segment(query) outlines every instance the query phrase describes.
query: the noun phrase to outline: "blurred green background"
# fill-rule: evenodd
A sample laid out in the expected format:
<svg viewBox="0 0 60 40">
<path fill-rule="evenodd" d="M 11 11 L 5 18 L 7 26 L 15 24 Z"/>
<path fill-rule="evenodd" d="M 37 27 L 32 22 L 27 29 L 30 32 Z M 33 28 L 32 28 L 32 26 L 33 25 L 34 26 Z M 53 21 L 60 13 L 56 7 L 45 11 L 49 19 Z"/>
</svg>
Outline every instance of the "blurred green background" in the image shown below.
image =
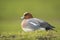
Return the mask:
<svg viewBox="0 0 60 40">
<path fill-rule="evenodd" d="M 31 12 L 35 18 L 36 17 L 42 19 L 46 21 L 52 25 L 55 26 L 58 31 L 59 31 L 60 27 L 60 0 L 0 0 L 0 32 L 21 32 L 21 24 L 20 26 L 21 21 L 20 17 L 22 16 L 24 12 Z"/>
</svg>

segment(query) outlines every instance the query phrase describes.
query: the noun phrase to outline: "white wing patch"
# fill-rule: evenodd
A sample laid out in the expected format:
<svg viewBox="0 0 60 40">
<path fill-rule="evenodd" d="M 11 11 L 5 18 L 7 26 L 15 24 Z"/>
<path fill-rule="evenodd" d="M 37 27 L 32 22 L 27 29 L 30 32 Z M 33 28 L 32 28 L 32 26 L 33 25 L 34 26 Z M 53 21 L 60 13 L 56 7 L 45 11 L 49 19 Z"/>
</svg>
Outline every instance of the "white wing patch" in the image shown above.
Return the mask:
<svg viewBox="0 0 60 40">
<path fill-rule="evenodd" d="M 37 26 L 37 24 L 32 22 L 29 23 L 35 26 Z"/>
</svg>

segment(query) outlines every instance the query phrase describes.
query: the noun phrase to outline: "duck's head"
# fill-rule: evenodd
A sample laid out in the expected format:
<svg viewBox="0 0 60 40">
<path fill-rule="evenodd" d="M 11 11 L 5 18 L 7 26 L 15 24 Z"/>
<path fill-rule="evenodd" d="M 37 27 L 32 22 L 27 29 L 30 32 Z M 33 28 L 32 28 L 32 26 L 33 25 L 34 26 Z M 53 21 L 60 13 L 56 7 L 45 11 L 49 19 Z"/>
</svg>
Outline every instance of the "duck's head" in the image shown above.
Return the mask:
<svg viewBox="0 0 60 40">
<path fill-rule="evenodd" d="M 32 14 L 28 12 L 26 12 L 22 15 L 24 16 L 20 18 L 24 19 L 28 19 L 33 18 Z"/>
</svg>

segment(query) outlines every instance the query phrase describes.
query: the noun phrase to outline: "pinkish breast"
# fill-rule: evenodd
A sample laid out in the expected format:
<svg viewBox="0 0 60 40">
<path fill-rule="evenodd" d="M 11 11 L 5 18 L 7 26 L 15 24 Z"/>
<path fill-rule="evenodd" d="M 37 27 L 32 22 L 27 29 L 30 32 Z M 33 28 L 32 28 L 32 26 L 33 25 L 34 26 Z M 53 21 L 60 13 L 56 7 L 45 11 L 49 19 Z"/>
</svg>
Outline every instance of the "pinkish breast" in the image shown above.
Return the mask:
<svg viewBox="0 0 60 40">
<path fill-rule="evenodd" d="M 26 26 L 27 20 L 23 20 L 21 24 L 22 27 L 24 28 Z"/>
</svg>

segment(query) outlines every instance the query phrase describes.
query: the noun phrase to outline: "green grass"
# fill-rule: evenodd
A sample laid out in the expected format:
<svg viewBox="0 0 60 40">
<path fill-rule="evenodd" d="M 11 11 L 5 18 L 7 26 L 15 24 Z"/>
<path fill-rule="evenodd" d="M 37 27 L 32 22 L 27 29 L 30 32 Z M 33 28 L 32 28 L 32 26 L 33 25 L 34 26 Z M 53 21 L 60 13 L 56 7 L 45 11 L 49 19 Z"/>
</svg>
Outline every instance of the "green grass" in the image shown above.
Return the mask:
<svg viewBox="0 0 60 40">
<path fill-rule="evenodd" d="M 1 34 L 2 36 L 2 38 L 0 38 L 2 40 L 2 39 L 7 40 L 60 40 L 60 36 L 57 34 L 55 33 L 57 32 L 51 31 L 47 31 L 49 32 L 44 31 L 36 30 L 38 31 L 30 32 L 9 32 L 11 33 L 5 32 Z"/>
</svg>

